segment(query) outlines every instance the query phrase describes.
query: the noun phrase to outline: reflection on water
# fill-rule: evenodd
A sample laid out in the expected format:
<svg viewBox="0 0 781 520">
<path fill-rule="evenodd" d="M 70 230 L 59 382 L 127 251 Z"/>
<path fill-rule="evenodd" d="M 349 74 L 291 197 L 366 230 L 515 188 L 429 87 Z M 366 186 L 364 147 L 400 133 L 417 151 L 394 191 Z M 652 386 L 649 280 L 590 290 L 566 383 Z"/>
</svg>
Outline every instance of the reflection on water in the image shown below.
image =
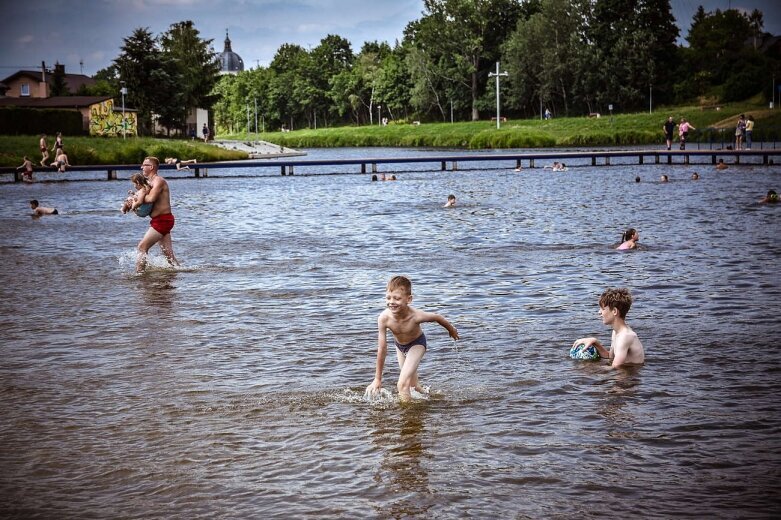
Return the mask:
<svg viewBox="0 0 781 520">
<path fill-rule="evenodd" d="M 377 518 L 722 517 L 777 517 L 781 418 L 778 346 L 781 309 L 779 207 L 755 204 L 759 197 L 779 184 L 779 167 L 742 166 L 719 173 L 703 166 L 630 165 L 594 168 L 576 164 L 567 172 L 474 166 L 463 172 L 397 170 L 397 183 L 370 182 L 367 176 L 172 179 L 175 226 L 172 240 L 183 267 L 171 270 L 155 248 L 146 274 L 134 275 L 135 247 L 149 221 L 118 212 L 126 182 L 44 183 L 0 186 L 0 319 L 4 336 L 0 346 L 0 507 L 6 517 L 81 518 L 301 518 Z M 412 277 L 416 307 L 446 315 L 463 337 L 456 345 L 439 326 L 426 326 L 430 346 L 420 366 L 421 381 L 432 388 L 431 399 L 402 405 L 394 398 L 368 403 L 361 394 L 374 375 L 376 318 L 382 309 L 386 281 L 397 273 Z M 597 315 L 597 297 L 606 286 L 629 286 L 636 299 L 627 319 L 646 345 L 647 365 L 613 372 L 604 364 L 572 361 L 567 354 L 574 337 L 609 338 Z M 630 225 L 641 232 L 643 249 L 619 254 L 610 247 Z M 30 219 L 28 200 L 59 208 L 59 216 Z M 393 389 L 399 371 L 392 356 L 386 361 L 385 388 Z M 458 207 L 442 209 L 448 193 L 457 194 Z M 664 171 L 671 182 L 655 182 Z"/>
</svg>

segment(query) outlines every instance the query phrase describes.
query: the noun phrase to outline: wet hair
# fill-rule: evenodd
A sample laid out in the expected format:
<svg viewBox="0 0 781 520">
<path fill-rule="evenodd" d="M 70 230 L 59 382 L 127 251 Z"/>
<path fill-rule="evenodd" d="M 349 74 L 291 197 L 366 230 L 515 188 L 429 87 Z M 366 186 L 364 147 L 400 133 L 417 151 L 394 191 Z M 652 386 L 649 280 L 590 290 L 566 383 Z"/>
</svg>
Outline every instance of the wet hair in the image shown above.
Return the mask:
<svg viewBox="0 0 781 520">
<path fill-rule="evenodd" d="M 378 179 L 377 175 L 372 175 L 371 180 L 372 181 L 378 181 Z"/>
<path fill-rule="evenodd" d="M 631 307 L 632 303 L 632 296 L 628 289 L 624 288 L 609 288 L 602 293 L 599 300 L 599 307 L 604 308 L 617 309 L 621 318 L 624 319 Z"/>
<path fill-rule="evenodd" d="M 622 243 L 632 238 L 636 232 L 636 228 L 628 228 L 622 235 L 621 239 Z"/>
<path fill-rule="evenodd" d="M 30 204 L 33 205 L 34 208 L 39 206 L 39 203 L 37 199 L 34 199 L 29 201 Z"/>
<path fill-rule="evenodd" d="M 641 182 L 641 180 L 640 176 L 636 176 L 635 178 L 635 182 L 637 183 Z"/>
<path fill-rule="evenodd" d="M 408 296 L 412 294 L 412 283 L 407 277 L 403 276 L 395 276 L 387 283 L 386 291 L 401 290 L 407 294 Z"/>
<path fill-rule="evenodd" d="M 456 198 L 454 194 L 449 194 L 451 195 L 448 195 L 447 199 L 450 200 L 456 200 Z"/>
<path fill-rule="evenodd" d="M 132 183 L 140 185 L 147 188 L 151 188 L 151 186 L 146 178 L 140 173 L 133 173 L 135 174 L 131 175 L 130 179 Z"/>
<path fill-rule="evenodd" d="M 779 198 L 777 193 L 776 191 L 772 189 L 768 191 L 767 196 L 767 200 L 770 202 L 778 202 Z"/>
</svg>

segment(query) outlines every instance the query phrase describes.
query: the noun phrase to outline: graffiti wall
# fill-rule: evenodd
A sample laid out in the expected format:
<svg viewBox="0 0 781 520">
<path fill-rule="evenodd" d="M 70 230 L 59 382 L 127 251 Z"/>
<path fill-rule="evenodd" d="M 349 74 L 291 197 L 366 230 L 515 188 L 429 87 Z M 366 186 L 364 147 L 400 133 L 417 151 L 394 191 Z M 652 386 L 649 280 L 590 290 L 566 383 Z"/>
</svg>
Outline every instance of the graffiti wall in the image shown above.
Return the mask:
<svg viewBox="0 0 781 520">
<path fill-rule="evenodd" d="M 103 102 L 95 104 L 90 106 L 90 116 L 89 127 L 90 135 L 112 137 L 123 135 L 123 115 L 121 110 L 115 110 L 113 100 L 110 99 Z M 137 136 L 137 124 L 136 113 L 125 111 L 125 135 Z"/>
</svg>

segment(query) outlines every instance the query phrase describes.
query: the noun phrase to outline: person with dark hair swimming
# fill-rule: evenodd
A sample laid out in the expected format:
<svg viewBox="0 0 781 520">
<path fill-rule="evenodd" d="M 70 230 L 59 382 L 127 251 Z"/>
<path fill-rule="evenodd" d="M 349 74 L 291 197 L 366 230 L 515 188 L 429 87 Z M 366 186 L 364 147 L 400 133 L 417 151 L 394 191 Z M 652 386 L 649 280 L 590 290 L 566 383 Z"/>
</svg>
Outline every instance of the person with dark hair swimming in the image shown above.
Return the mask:
<svg viewBox="0 0 781 520">
<path fill-rule="evenodd" d="M 619 250 L 623 250 L 636 249 L 640 237 L 639 232 L 633 228 L 628 228 L 622 235 L 621 241 L 622 243 L 615 249 Z"/>
<path fill-rule="evenodd" d="M 767 195 L 763 198 L 758 202 L 762 204 L 767 203 L 778 203 L 779 201 L 779 197 L 776 191 L 771 189 L 767 193 Z"/>
<path fill-rule="evenodd" d="M 37 217 L 44 215 L 57 215 L 59 214 L 57 209 L 48 207 L 40 206 L 38 200 L 34 199 L 29 201 L 30 206 L 33 211 L 33 215 Z"/>
</svg>

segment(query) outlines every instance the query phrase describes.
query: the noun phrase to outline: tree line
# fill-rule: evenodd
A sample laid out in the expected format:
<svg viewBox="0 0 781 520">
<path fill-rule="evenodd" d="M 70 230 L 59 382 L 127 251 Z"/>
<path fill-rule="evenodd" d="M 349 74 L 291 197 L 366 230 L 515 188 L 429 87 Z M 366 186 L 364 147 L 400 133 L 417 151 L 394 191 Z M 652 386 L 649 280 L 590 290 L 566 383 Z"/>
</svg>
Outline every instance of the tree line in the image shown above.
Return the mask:
<svg viewBox="0 0 781 520">
<path fill-rule="evenodd" d="M 271 129 L 376 124 L 383 118 L 396 123 L 415 120 L 478 120 L 495 111 L 494 79 L 489 76 L 498 60 L 508 75 L 501 80 L 502 112 L 513 117 L 539 117 L 546 108 L 556 116 L 575 116 L 612 109 L 623 112 L 642 110 L 653 104 L 681 104 L 708 98 L 723 102 L 746 99 L 760 93 L 771 100 L 771 74 L 781 72 L 779 48 L 764 49 L 770 35 L 763 32 L 763 14 L 757 10 L 748 14 L 732 9 L 707 12 L 700 6 L 692 20 L 684 46 L 676 44 L 679 34 L 668 0 L 425 0 L 421 17 L 407 24 L 401 42 L 366 42 L 356 54 L 349 41 L 338 35 L 326 35 L 314 49 L 288 43 L 279 48 L 269 65 L 219 77 L 218 55 L 211 47 L 212 40 L 202 40 L 191 21 L 177 23 L 157 39 L 146 29 L 138 29 L 124 41 L 120 56 L 98 76 L 116 88 L 121 78 L 129 89 L 127 104 L 137 109 L 143 131 L 154 113 L 163 126 L 182 129 L 189 107 L 210 108 L 219 131 L 258 131 Z"/>
</svg>

